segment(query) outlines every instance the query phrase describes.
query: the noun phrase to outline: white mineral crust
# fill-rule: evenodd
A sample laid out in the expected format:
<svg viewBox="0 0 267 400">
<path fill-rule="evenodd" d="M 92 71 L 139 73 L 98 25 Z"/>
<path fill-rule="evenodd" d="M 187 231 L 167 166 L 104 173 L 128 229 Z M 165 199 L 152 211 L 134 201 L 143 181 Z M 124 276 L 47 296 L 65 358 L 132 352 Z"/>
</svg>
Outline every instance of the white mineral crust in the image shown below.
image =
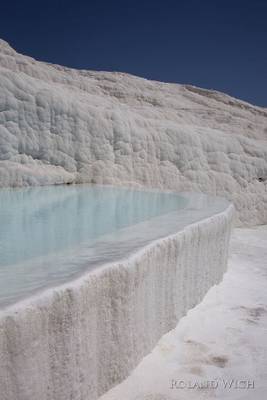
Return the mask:
<svg viewBox="0 0 267 400">
<path fill-rule="evenodd" d="M 0 39 L 0 186 L 16 186 L 54 184 L 70 182 L 86 182 L 129 185 L 163 188 L 178 191 L 200 191 L 225 197 L 233 201 L 237 210 L 236 224 L 255 224 L 267 222 L 267 110 L 233 98 L 224 94 L 191 86 L 156 82 L 121 73 L 99 72 L 71 69 L 38 61 L 17 53 L 4 41 Z"/>
<path fill-rule="evenodd" d="M 175 234 L 157 240 L 123 260 L 102 266 L 81 277 L 78 281 L 72 281 L 19 304 L 10 309 L 0 311 L 0 400 L 64 400 L 68 399 L 83 400 L 95 400 L 109 389 L 126 378 L 143 357 L 151 351 L 163 334 L 174 328 L 180 318 L 190 309 L 199 303 L 211 286 L 220 282 L 227 266 L 228 244 L 230 234 L 233 210 L 232 206 L 228 206 L 221 212 L 190 225 Z"/>
</svg>

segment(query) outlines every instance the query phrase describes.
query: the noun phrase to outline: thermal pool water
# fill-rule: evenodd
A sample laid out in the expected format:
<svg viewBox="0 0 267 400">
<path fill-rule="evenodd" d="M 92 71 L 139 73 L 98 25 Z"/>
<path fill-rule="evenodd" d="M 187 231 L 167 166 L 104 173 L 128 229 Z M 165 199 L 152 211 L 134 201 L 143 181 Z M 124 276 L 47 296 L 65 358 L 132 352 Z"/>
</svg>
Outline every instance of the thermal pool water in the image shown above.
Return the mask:
<svg viewBox="0 0 267 400">
<path fill-rule="evenodd" d="M 119 188 L 81 185 L 23 189 L 7 189 L 0 191 L 0 384 L 1 400 L 64 400 L 69 399 L 94 400 L 127 377 L 145 355 L 151 351 L 163 334 L 171 330 L 186 312 L 200 302 L 209 288 L 221 280 L 227 265 L 228 246 L 233 216 L 233 207 L 225 200 L 197 193 L 167 193 Z"/>
</svg>

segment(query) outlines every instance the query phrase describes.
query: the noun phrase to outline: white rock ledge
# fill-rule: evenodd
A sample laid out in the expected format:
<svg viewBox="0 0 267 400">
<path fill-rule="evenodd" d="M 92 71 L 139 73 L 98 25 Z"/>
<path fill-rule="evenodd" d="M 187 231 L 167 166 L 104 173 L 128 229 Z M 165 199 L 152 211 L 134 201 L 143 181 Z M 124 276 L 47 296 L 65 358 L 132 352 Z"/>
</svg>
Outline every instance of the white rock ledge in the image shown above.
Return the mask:
<svg viewBox="0 0 267 400">
<path fill-rule="evenodd" d="M 173 328 L 184 314 L 201 300 L 209 288 L 220 281 L 226 269 L 229 239 L 233 215 L 233 206 L 226 202 L 224 209 L 186 226 L 180 225 L 179 231 L 153 241 L 124 258 L 91 270 L 74 281 L 46 291 L 39 295 L 2 310 L 0 314 L 0 386 L 1 400 L 94 400 L 106 391 L 123 380 L 145 355 L 151 351 L 161 336 Z"/>
</svg>

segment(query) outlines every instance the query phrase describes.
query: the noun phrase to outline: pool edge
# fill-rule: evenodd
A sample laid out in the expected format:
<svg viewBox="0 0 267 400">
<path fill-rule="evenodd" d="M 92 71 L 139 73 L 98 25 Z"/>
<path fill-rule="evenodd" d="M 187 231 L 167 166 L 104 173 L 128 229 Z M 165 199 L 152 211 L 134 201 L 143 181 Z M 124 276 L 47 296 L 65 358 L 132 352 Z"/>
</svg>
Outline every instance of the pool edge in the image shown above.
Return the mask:
<svg viewBox="0 0 267 400">
<path fill-rule="evenodd" d="M 209 288 L 220 281 L 226 269 L 228 247 L 233 215 L 233 207 L 230 203 L 223 211 L 189 225 L 175 234 L 159 239 L 132 255 L 131 259 L 115 262 L 104 267 L 84 274 L 79 279 L 49 290 L 49 294 L 23 302 L 23 306 L 12 306 L 0 316 L 0 389 L 4 399 L 12 400 L 29 399 L 61 399 L 76 395 L 82 399 L 97 399 L 100 395 L 125 378 L 138 363 L 155 345 L 162 335 L 174 327 L 182 316 L 202 299 Z"/>
</svg>

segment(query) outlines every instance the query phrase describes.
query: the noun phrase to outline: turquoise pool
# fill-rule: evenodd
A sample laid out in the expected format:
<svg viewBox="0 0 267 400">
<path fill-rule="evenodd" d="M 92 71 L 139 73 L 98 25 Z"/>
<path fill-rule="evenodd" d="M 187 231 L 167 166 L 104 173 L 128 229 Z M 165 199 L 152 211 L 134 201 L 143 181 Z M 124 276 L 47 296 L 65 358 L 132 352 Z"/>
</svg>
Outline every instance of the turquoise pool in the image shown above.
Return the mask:
<svg viewBox="0 0 267 400">
<path fill-rule="evenodd" d="M 38 288 L 57 283 L 71 276 L 82 269 L 86 263 L 85 251 L 94 247 L 94 243 L 106 238 L 115 238 L 118 231 L 186 207 L 187 201 L 185 197 L 170 193 L 164 193 L 153 191 L 143 191 L 121 188 L 81 185 L 44 187 L 17 189 L 0 189 L 0 302 L 9 302 Z M 112 254 L 112 244 L 110 250 Z"/>
</svg>

